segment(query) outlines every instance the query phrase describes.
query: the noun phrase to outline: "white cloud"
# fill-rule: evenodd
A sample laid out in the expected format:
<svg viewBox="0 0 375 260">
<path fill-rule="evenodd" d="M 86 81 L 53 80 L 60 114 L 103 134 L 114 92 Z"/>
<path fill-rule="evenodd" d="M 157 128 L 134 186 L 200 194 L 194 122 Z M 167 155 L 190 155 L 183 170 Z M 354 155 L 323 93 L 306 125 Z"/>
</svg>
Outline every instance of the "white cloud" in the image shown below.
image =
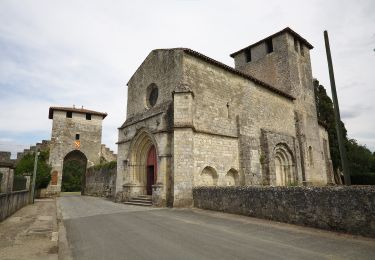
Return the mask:
<svg viewBox="0 0 375 260">
<path fill-rule="evenodd" d="M 361 143 L 370 142 L 368 146 L 375 151 L 374 136 L 362 138 L 360 132 L 372 132 L 375 126 L 373 101 L 375 97 L 373 89 L 375 60 L 375 5 L 373 1 L 344 2 L 340 1 L 283 1 L 238 1 L 63 1 L 24 1 L 22 5 L 14 1 L 4 1 L 0 2 L 0 123 L 0 133 L 18 132 L 30 138 L 17 145 L 27 145 L 37 142 L 42 136 L 32 134 L 50 132 L 51 123 L 47 116 L 49 106 L 54 105 L 70 106 L 75 105 L 106 112 L 110 115 L 103 121 L 103 142 L 109 145 L 111 149 L 116 150 L 117 128 L 125 120 L 126 104 L 126 82 L 152 49 L 174 47 L 189 47 L 232 66 L 233 62 L 229 54 L 285 27 L 289 26 L 311 42 L 315 47 L 311 52 L 314 76 L 330 91 L 323 37 L 324 28 L 329 31 L 340 104 L 344 113 L 344 118 L 350 137 L 355 138 Z M 353 111 L 359 104 L 367 105 L 366 110 Z M 49 133 L 42 137 L 48 139 Z"/>
</svg>

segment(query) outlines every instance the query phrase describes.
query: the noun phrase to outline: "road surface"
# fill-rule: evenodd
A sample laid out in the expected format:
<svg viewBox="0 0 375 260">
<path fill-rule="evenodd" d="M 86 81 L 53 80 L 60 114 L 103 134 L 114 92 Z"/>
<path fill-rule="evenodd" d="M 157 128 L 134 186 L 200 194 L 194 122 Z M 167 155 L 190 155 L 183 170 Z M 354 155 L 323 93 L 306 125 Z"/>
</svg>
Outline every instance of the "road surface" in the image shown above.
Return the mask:
<svg viewBox="0 0 375 260">
<path fill-rule="evenodd" d="M 375 259 L 375 240 L 334 233 L 325 231 L 234 215 L 195 209 L 148 208 L 115 203 L 99 198 L 76 195 L 63 196 L 58 199 L 58 204 L 62 212 L 69 246 L 74 259 L 216 259 Z"/>
</svg>

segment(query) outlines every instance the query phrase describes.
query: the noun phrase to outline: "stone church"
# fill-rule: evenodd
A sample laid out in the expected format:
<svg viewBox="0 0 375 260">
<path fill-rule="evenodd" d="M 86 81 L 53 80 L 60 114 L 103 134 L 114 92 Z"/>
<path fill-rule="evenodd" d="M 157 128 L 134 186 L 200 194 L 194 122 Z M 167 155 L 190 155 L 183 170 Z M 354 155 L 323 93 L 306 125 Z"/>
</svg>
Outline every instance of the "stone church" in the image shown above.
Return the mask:
<svg viewBox="0 0 375 260">
<path fill-rule="evenodd" d="M 119 128 L 116 191 L 116 200 L 125 201 L 140 195 L 150 195 L 154 205 L 179 207 L 192 205 L 192 189 L 196 186 L 228 186 L 269 185 L 273 186 L 296 185 L 325 185 L 332 182 L 332 174 L 327 132 L 317 119 L 310 56 L 310 51 L 313 47 L 308 41 L 288 27 L 268 37 L 231 54 L 235 64 L 233 68 L 193 50 L 185 48 L 157 49 L 151 52 L 129 80 L 128 85 L 127 119 Z"/>
</svg>

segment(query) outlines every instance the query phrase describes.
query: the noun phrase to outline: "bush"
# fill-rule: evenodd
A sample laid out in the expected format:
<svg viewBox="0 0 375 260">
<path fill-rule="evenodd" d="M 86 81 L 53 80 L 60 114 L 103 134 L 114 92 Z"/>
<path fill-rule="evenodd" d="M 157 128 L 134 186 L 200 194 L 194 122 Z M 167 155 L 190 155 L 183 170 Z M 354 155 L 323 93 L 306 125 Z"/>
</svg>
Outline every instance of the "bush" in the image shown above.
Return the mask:
<svg viewBox="0 0 375 260">
<path fill-rule="evenodd" d="M 106 163 L 102 163 L 98 165 L 93 166 L 92 168 L 96 170 L 105 169 L 113 169 L 117 167 L 117 161 L 113 161 Z"/>
<path fill-rule="evenodd" d="M 375 173 L 360 173 L 358 174 L 354 174 L 350 176 L 351 178 L 351 183 L 354 185 L 375 185 Z"/>
<path fill-rule="evenodd" d="M 61 191 L 64 192 L 72 192 L 81 191 L 82 187 L 82 180 L 83 176 L 85 173 L 85 164 L 79 161 L 73 160 L 72 161 L 68 161 L 64 163 L 63 171 L 62 184 Z"/>
<path fill-rule="evenodd" d="M 39 189 L 46 188 L 50 182 L 51 176 L 50 174 L 51 168 L 48 163 L 49 154 L 49 150 L 41 150 L 38 158 L 36 178 L 35 187 L 35 189 Z M 17 164 L 15 168 L 15 176 L 22 176 L 22 175 L 27 173 L 32 175 L 34 167 L 34 165 L 35 153 L 31 153 L 23 156 L 22 158 Z"/>
</svg>

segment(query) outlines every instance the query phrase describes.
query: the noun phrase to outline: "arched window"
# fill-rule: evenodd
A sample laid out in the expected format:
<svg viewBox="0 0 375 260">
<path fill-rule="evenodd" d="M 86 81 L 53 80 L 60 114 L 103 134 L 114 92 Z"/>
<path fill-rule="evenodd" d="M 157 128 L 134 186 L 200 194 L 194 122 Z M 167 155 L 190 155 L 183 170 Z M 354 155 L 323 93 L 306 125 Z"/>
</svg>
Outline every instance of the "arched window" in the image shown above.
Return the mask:
<svg viewBox="0 0 375 260">
<path fill-rule="evenodd" d="M 308 149 L 308 154 L 310 166 L 313 166 L 314 165 L 313 156 L 312 148 L 310 145 Z"/>
<path fill-rule="evenodd" d="M 206 166 L 202 171 L 197 182 L 198 186 L 217 186 L 218 178 L 217 171 L 216 173 L 215 169 L 209 166 Z"/>
<path fill-rule="evenodd" d="M 226 186 L 238 186 L 239 184 L 239 176 L 238 171 L 237 171 L 232 168 L 227 173 L 225 177 Z"/>
</svg>

